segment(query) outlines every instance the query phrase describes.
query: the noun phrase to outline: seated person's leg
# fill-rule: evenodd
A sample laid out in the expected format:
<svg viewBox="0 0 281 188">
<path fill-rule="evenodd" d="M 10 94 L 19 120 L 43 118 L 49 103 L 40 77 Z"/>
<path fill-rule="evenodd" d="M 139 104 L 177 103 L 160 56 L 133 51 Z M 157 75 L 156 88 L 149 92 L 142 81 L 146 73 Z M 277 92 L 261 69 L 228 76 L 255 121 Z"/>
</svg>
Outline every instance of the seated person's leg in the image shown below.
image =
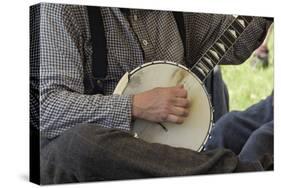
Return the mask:
<svg viewBox="0 0 281 188">
<path fill-rule="evenodd" d="M 207 150 L 219 148 L 225 148 L 230 149 L 238 155 L 251 134 L 257 129 L 264 124 L 270 121 L 272 121 L 273 117 L 272 96 L 269 96 L 264 100 L 250 107 L 245 111 L 240 112 L 236 111 L 231 112 L 225 115 L 220 119 L 216 123 L 214 128 L 211 133 L 211 137 L 208 141 L 206 145 Z"/>
<path fill-rule="evenodd" d="M 261 159 L 264 155 L 273 156 L 273 121 L 272 121 L 265 124 L 251 134 L 251 135 L 244 146 L 239 155 L 239 158 L 244 161 L 253 161 Z"/>
<path fill-rule="evenodd" d="M 114 129 L 101 128 L 96 125 L 83 125 L 74 127 L 46 145 L 41 150 L 41 184 L 94 181 L 99 180 L 106 180 L 129 179 L 176 176 L 197 174 L 226 173 L 237 171 L 251 171 L 262 170 L 260 164 L 244 163 L 240 163 L 234 153 L 228 150 L 218 150 L 199 153 L 191 150 L 180 148 L 174 148 L 166 145 L 158 144 L 150 144 L 138 139 L 134 138 L 131 134 Z"/>
</svg>

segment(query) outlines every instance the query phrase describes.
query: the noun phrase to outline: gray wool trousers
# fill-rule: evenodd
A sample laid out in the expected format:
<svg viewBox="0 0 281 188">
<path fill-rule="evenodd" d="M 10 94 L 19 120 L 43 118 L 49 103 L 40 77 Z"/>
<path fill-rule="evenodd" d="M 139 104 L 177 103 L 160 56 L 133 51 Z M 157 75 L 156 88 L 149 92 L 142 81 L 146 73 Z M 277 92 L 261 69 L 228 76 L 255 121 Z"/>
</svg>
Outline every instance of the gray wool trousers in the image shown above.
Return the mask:
<svg viewBox="0 0 281 188">
<path fill-rule="evenodd" d="M 78 182 L 83 182 L 109 180 L 118 180 L 147 178 L 164 177 L 194 175 L 251 171 L 258 171 L 263 170 L 262 166 L 259 162 L 253 163 L 240 162 L 237 156 L 229 150 L 221 149 L 204 152 L 196 152 L 188 149 L 171 147 L 166 145 L 158 144 L 153 144 L 145 142 L 140 139 L 134 138 L 132 134 L 114 129 L 103 128 L 99 126 L 91 124 L 85 125 L 78 125 L 56 138 L 51 140 L 41 137 L 40 176 L 41 184 L 52 184 Z"/>
</svg>

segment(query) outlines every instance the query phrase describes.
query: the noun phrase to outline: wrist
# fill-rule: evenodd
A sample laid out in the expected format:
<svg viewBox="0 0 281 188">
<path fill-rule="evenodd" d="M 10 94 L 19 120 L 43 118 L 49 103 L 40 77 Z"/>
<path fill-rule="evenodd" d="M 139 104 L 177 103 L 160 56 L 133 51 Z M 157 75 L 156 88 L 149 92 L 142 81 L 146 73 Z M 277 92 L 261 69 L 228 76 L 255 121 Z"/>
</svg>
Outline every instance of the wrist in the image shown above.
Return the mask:
<svg viewBox="0 0 281 188">
<path fill-rule="evenodd" d="M 141 116 L 141 111 L 139 107 L 138 106 L 138 97 L 137 95 L 133 95 L 132 98 L 132 117 L 133 119 L 138 118 L 142 117 Z"/>
</svg>

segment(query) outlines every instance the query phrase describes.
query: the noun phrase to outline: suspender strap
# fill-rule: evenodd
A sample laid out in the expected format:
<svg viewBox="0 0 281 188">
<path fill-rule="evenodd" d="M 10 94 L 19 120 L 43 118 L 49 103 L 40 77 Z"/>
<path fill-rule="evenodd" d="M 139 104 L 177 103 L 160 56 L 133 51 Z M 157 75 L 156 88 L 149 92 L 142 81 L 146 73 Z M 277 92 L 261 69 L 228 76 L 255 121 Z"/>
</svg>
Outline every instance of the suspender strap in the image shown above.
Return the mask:
<svg viewBox="0 0 281 188">
<path fill-rule="evenodd" d="M 184 56 L 185 62 L 186 60 L 186 32 L 184 26 L 184 22 L 183 13 L 181 12 L 173 12 L 173 14 L 175 18 L 177 25 L 180 35 L 181 38 L 183 43 L 184 49 Z M 188 64 L 186 62 L 184 63 Z"/>
<path fill-rule="evenodd" d="M 89 23 L 90 27 L 91 36 L 92 52 L 93 50 L 92 57 L 92 69 L 94 80 L 93 84 L 94 88 L 93 94 L 101 93 L 102 94 L 104 90 L 103 87 L 103 81 L 106 76 L 107 72 L 107 66 L 108 64 L 107 59 L 107 55 L 106 40 L 103 22 L 102 19 L 101 11 L 99 7 L 89 6 L 87 6 Z M 183 14 L 180 12 L 173 12 L 179 31 L 181 38 L 183 42 L 184 50 L 184 56 L 186 60 L 186 34 L 185 32 Z"/>
<path fill-rule="evenodd" d="M 106 40 L 103 22 L 102 19 L 101 11 L 99 7 L 89 6 L 87 6 L 90 29 L 91 35 L 91 41 L 93 53 L 92 54 L 92 69 L 94 80 L 94 92 L 95 94 L 99 93 L 102 94 L 104 90 L 103 87 L 103 81 L 106 76 L 107 72 L 107 55 Z"/>
</svg>

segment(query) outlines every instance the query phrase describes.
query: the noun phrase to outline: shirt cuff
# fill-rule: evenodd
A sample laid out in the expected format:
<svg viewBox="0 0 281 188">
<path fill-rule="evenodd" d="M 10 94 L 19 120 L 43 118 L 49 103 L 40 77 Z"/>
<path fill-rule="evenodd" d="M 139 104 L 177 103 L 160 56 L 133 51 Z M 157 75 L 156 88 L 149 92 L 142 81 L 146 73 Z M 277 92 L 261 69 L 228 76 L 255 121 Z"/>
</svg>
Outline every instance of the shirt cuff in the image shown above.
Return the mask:
<svg viewBox="0 0 281 188">
<path fill-rule="evenodd" d="M 111 97 L 110 95 L 112 101 L 111 102 L 110 109 L 109 109 L 108 118 L 105 119 L 109 122 L 106 122 L 107 125 L 111 125 L 112 128 L 117 128 L 126 131 L 131 131 L 132 113 L 132 104 L 133 96 L 131 95 L 112 95 Z"/>
</svg>

